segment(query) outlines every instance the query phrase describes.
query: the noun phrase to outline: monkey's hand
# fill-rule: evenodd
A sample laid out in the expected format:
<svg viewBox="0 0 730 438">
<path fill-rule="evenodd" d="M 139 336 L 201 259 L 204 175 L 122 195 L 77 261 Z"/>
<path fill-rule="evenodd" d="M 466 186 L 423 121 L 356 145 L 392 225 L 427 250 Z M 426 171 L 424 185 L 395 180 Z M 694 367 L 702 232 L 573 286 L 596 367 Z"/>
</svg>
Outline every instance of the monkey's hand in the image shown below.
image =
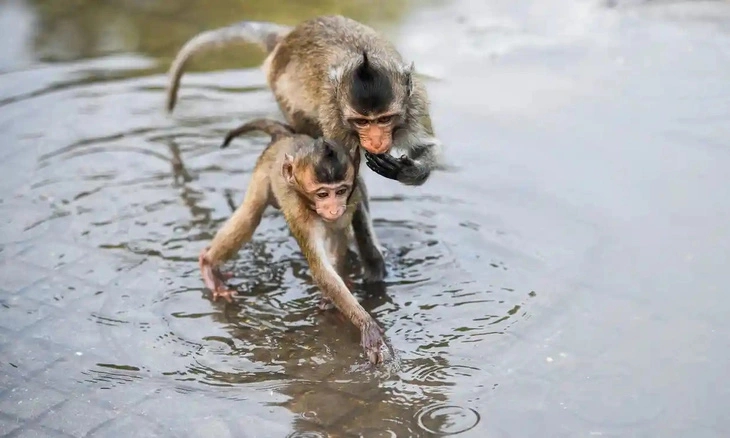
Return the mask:
<svg viewBox="0 0 730 438">
<path fill-rule="evenodd" d="M 430 175 L 430 169 L 426 166 L 410 158 L 406 155 L 402 155 L 399 159 L 387 154 L 374 155 L 367 151 L 365 153 L 367 166 L 374 172 L 386 178 L 396 180 L 406 185 L 412 185 L 417 186 L 423 184 Z"/>
<path fill-rule="evenodd" d="M 235 293 L 234 291 L 227 288 L 224 281 L 225 281 L 226 277 L 230 277 L 230 275 L 224 275 L 215 267 L 210 263 L 206 257 L 209 248 L 204 248 L 199 255 L 199 265 L 205 285 L 210 289 L 213 295 L 213 301 L 216 301 L 220 297 L 224 298 L 228 303 L 232 302 L 232 297 Z"/>
<path fill-rule="evenodd" d="M 364 325 L 361 330 L 361 344 L 370 362 L 374 365 L 376 365 L 383 362 L 383 355 L 382 348 L 384 344 L 383 335 L 384 331 L 373 319 Z"/>
</svg>

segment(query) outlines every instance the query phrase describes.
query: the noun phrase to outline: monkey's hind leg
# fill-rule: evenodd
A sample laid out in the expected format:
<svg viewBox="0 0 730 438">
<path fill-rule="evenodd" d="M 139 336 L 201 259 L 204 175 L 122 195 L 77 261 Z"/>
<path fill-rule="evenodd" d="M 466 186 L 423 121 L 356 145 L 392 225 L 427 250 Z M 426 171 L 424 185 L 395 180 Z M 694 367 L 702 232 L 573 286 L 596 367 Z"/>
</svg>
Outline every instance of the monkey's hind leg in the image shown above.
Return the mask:
<svg viewBox="0 0 730 438">
<path fill-rule="evenodd" d="M 352 223 L 353 233 L 363 269 L 363 277 L 366 283 L 375 283 L 383 281 L 387 273 L 384 257 L 377 240 L 372 223 L 369 210 L 368 195 L 363 181 L 361 178 L 358 184 L 362 192 L 362 199 L 358 205 L 353 217 Z"/>
<path fill-rule="evenodd" d="M 211 290 L 214 302 L 219 296 L 231 303 L 234 292 L 226 287 L 224 277 L 219 270 L 219 265 L 228 259 L 250 240 L 261 219 L 270 197 L 270 181 L 266 169 L 261 166 L 255 169 L 242 203 L 215 236 L 209 247 L 203 250 L 199 257 L 199 264 L 202 276 L 206 286 Z"/>
</svg>

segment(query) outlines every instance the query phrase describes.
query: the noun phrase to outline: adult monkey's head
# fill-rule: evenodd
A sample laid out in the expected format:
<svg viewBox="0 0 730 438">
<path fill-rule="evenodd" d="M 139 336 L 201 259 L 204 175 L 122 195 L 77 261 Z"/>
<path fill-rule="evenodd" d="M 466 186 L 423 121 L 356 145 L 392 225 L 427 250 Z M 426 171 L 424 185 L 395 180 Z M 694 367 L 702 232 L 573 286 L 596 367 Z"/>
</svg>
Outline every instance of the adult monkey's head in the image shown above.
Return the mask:
<svg viewBox="0 0 730 438">
<path fill-rule="evenodd" d="M 406 123 L 408 101 L 411 91 L 411 78 L 413 65 L 407 66 L 391 62 L 380 62 L 378 58 L 364 52 L 344 69 L 334 74 L 338 77 L 338 92 L 342 114 L 345 122 L 359 138 L 360 145 L 366 150 L 374 154 L 383 154 L 389 151 L 392 145 L 394 129 Z"/>
</svg>

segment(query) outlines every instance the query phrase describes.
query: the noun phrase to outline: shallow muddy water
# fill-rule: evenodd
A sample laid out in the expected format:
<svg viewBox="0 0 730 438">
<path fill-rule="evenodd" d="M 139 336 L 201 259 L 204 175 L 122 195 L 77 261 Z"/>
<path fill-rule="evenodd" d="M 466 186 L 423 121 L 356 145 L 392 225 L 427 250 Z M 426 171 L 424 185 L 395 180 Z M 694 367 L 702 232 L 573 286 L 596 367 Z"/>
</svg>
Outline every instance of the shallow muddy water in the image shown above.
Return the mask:
<svg viewBox="0 0 730 438">
<path fill-rule="evenodd" d="M 726 295 L 730 241 L 730 2 L 548 1 L 330 2 L 134 1 L 73 2 L 8 0 L 0 4 L 0 125 L 3 135 L 0 210 L 0 436 L 268 436 L 681 437 L 718 437 L 730 434 L 728 371 L 730 356 L 730 300 Z M 251 243 L 228 264 L 239 296 L 233 305 L 212 301 L 200 278 L 196 256 L 242 198 L 264 137 L 240 137 L 228 150 L 217 149 L 225 132 L 248 118 L 280 115 L 258 67 L 264 56 L 249 47 L 230 48 L 196 58 L 184 76 L 175 113 L 164 113 L 165 71 L 178 48 L 198 31 L 249 18 L 293 23 L 319 13 L 343 13 L 376 26 L 394 40 L 427 81 L 436 129 L 448 149 L 448 167 L 420 188 L 407 188 L 366 171 L 377 235 L 387 251 L 388 276 L 384 289 L 365 288 L 356 280 L 356 295 L 383 326 L 398 358 L 379 370 L 366 368 L 357 331 L 334 313 L 316 310 L 319 294 L 280 214 L 269 209 Z"/>
</svg>

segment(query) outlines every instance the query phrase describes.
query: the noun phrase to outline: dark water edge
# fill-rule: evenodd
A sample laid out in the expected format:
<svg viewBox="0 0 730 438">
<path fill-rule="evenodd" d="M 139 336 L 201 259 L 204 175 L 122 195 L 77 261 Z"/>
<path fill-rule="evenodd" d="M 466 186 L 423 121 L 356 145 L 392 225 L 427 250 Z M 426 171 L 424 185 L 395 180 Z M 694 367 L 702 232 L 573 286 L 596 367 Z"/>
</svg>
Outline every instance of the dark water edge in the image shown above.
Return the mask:
<svg viewBox="0 0 730 438">
<path fill-rule="evenodd" d="M 0 202 L 0 434 L 38 430 L 97 436 L 483 436 L 495 437 L 674 436 L 722 437 L 730 432 L 726 415 L 730 301 L 726 297 L 730 203 L 730 127 L 730 2 L 489 1 L 333 3 L 154 1 L 59 2 L 15 0 L 0 4 L 0 124 L 4 137 Z M 448 147 L 450 170 L 438 173 L 424 187 L 407 188 L 366 173 L 379 240 L 386 247 L 389 272 L 385 291 L 357 290 L 364 307 L 382 323 L 399 361 L 381 370 L 365 370 L 356 332 L 335 315 L 316 311 L 318 296 L 302 257 L 278 213 L 267 213 L 252 243 L 230 264 L 240 296 L 234 306 L 211 301 L 197 271 L 197 255 L 243 195 L 254 161 L 265 142 L 261 137 L 242 138 L 226 151 L 217 148 L 224 132 L 247 118 L 279 115 L 258 66 L 264 56 L 247 47 L 198 57 L 185 76 L 174 115 L 163 113 L 165 72 L 177 48 L 198 31 L 246 18 L 294 22 L 317 13 L 344 13 L 374 25 L 392 37 L 427 80 L 437 132 Z"/>
</svg>

